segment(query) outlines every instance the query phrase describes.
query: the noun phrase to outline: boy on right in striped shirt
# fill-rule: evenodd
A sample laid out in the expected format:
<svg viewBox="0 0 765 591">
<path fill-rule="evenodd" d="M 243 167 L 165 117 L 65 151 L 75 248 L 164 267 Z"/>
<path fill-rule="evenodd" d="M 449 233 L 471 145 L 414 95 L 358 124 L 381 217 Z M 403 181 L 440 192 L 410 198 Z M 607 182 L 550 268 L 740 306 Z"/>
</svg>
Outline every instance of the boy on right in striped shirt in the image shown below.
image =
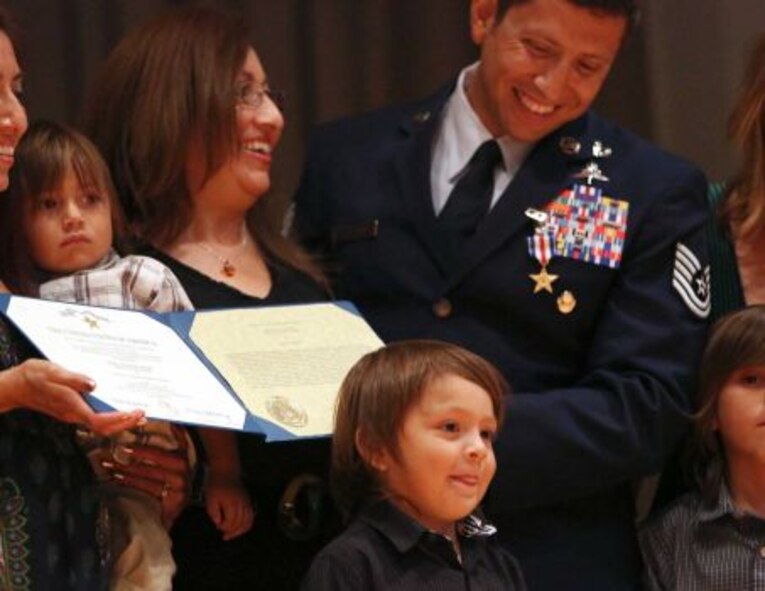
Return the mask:
<svg viewBox="0 0 765 591">
<path fill-rule="evenodd" d="M 762 589 L 765 584 L 765 305 L 748 307 L 721 318 L 713 328 L 703 356 L 700 374 L 698 411 L 695 417 L 688 468 L 695 489 L 649 519 L 640 530 L 640 542 L 645 564 L 646 588 L 651 590 L 720 591 Z"/>
</svg>

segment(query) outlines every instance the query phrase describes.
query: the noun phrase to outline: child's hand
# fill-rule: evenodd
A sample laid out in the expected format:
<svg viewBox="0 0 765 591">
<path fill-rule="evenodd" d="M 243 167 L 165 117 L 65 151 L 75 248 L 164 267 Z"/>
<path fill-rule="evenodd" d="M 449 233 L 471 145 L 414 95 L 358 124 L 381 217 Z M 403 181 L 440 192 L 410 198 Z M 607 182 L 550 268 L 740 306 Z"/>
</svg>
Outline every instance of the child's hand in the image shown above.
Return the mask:
<svg viewBox="0 0 765 591">
<path fill-rule="evenodd" d="M 252 527 L 254 513 L 249 496 L 237 478 L 217 476 L 211 473 L 205 491 L 207 512 L 214 524 L 223 534 L 223 539 L 227 541 L 246 533 Z"/>
</svg>

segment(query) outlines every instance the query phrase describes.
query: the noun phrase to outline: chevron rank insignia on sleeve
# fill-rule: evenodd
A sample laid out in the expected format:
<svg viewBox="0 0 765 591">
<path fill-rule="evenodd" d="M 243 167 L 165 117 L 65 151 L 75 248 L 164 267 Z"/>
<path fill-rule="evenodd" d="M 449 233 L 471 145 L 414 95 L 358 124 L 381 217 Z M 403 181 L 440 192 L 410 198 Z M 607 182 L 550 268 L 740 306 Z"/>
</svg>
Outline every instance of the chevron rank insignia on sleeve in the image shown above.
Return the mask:
<svg viewBox="0 0 765 591">
<path fill-rule="evenodd" d="M 678 242 L 676 248 L 672 282 L 673 287 L 691 312 L 699 318 L 705 319 L 709 316 L 711 309 L 710 272 L 709 264 L 703 267 L 696 256 L 687 246 Z"/>
</svg>

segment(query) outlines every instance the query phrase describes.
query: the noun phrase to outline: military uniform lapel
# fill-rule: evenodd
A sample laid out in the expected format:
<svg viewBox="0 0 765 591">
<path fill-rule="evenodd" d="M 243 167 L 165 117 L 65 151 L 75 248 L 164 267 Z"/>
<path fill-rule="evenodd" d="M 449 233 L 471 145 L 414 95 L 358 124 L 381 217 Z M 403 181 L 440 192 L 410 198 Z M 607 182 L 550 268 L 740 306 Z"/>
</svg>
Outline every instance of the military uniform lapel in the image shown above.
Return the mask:
<svg viewBox="0 0 765 591">
<path fill-rule="evenodd" d="M 518 232 L 531 233 L 533 228 L 525 214 L 527 208 L 543 209 L 546 204 L 555 199 L 562 190 L 572 183 L 572 175 L 579 157 L 564 154 L 560 148 L 561 138 L 580 137 L 585 124 L 586 117 L 568 125 L 540 141 L 518 171 L 510 184 L 484 221 L 475 236 L 466 245 L 462 255 L 453 271 L 449 276 L 449 288 L 453 287 L 488 256 Z M 521 248 L 526 249 L 525 243 Z"/>
<path fill-rule="evenodd" d="M 450 266 L 449 259 L 449 245 L 437 224 L 432 198 L 430 179 L 431 157 L 433 138 L 437 128 L 438 109 L 418 111 L 408 120 L 402 124 L 402 131 L 409 136 L 395 156 L 394 165 L 399 188 L 399 195 L 402 206 L 419 239 L 445 276 Z M 445 98 L 437 106 L 443 106 Z"/>
</svg>

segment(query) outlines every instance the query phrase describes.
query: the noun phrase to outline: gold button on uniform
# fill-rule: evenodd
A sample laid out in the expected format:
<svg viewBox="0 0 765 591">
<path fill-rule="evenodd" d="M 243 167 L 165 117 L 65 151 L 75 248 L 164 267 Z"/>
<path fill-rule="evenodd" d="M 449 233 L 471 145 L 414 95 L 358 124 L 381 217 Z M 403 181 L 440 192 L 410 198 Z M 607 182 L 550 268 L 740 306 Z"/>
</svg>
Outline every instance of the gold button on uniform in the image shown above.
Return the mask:
<svg viewBox="0 0 765 591">
<path fill-rule="evenodd" d="M 445 298 L 441 298 L 433 304 L 432 308 L 434 315 L 438 318 L 446 318 L 450 316 L 452 312 L 452 305 L 450 301 Z"/>
</svg>

